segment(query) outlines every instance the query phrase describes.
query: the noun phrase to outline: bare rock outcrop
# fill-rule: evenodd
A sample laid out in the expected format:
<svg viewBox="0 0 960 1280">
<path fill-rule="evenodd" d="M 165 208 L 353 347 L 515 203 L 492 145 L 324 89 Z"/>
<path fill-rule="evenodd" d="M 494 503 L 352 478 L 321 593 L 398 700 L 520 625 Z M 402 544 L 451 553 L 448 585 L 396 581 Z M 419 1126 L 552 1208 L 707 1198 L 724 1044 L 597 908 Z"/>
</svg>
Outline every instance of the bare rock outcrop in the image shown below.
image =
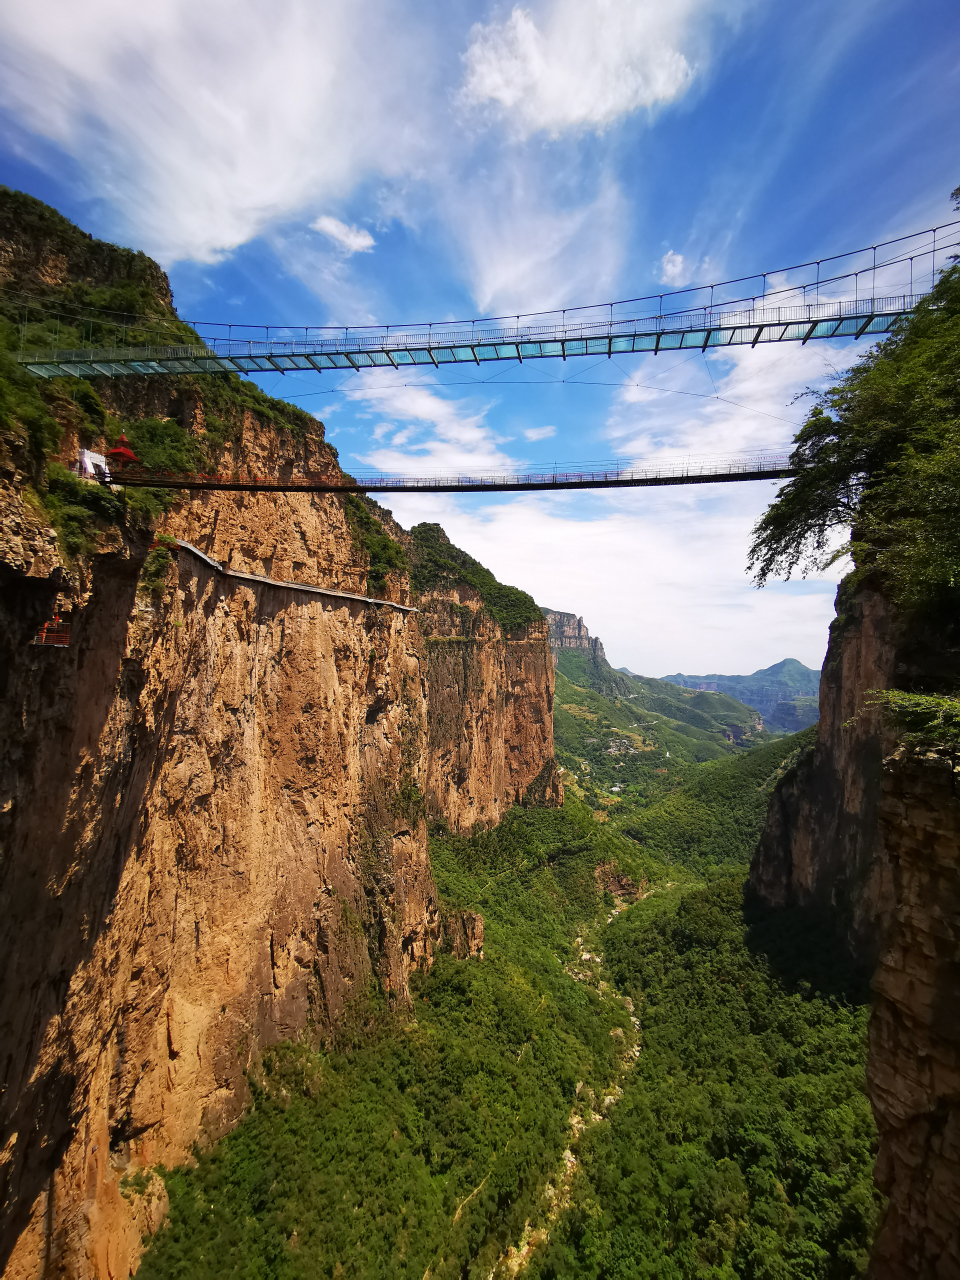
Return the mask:
<svg viewBox="0 0 960 1280">
<path fill-rule="evenodd" d="M 818 738 L 780 783 L 772 798 L 767 824 L 751 868 L 751 888 L 768 906 L 801 908 L 828 922 L 855 966 L 872 981 L 874 1003 L 869 1025 L 867 1087 L 880 1134 L 875 1180 L 889 1200 L 867 1273 L 875 1280 L 951 1280 L 960 1275 L 960 790 L 955 763 L 939 754 L 904 751 L 867 697 L 870 690 L 955 681 L 959 648 L 952 620 L 916 629 L 895 618 L 881 593 L 866 587 L 851 598 L 841 589 L 837 621 L 823 670 Z"/>
<path fill-rule="evenodd" d="M 606 661 L 604 649 L 601 641 L 595 637 L 591 637 L 582 617 L 572 614 L 543 608 L 543 614 L 549 629 L 549 640 L 551 649 L 555 654 L 564 649 L 577 649 L 587 651 L 596 659 Z"/>
</svg>

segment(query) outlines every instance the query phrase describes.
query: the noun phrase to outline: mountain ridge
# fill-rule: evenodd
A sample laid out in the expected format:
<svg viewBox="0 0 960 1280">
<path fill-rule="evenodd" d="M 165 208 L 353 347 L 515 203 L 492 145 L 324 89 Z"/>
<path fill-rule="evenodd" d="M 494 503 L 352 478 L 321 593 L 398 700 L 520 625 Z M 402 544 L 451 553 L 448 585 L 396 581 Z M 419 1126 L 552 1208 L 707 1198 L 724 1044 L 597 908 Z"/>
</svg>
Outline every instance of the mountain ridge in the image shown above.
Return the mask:
<svg viewBox="0 0 960 1280">
<path fill-rule="evenodd" d="M 793 658 L 786 658 L 766 668 L 762 668 L 748 675 L 726 675 L 719 673 L 696 675 L 678 672 L 661 678 L 662 682 L 689 689 L 702 689 L 725 694 L 757 710 L 763 718 L 765 727 L 774 732 L 797 732 L 816 722 L 819 714 L 819 695 L 820 673 Z M 625 666 L 618 671 L 633 678 L 639 678 Z"/>
</svg>

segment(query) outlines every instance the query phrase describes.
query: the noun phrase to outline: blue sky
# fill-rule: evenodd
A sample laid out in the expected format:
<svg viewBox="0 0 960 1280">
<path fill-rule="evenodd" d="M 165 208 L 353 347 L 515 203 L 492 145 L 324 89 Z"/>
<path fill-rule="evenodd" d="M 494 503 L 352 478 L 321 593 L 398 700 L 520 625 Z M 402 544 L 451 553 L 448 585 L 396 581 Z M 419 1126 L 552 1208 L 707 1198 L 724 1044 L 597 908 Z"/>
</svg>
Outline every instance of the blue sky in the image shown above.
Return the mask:
<svg viewBox="0 0 960 1280">
<path fill-rule="evenodd" d="M 6 6 L 0 73 L 0 180 L 44 198 L 96 235 L 147 250 L 168 269 L 182 316 L 236 323 L 354 323 L 459 318 L 604 301 L 782 267 L 947 221 L 960 169 L 960 13 L 954 0 L 669 0 L 543 0 L 525 5 L 389 0 L 347 6 L 318 0 L 161 0 L 135 8 L 115 0 Z M 406 375 L 264 377 L 260 384 L 322 417 L 348 468 L 382 466 L 409 472 L 508 468 L 620 456 L 652 459 L 784 448 L 806 410 L 796 393 L 825 384 L 859 354 L 855 343 L 814 343 L 809 346 L 515 366 Z M 750 671 L 789 656 L 820 665 L 836 576 L 753 589 L 743 570 L 751 527 L 776 489 L 764 483 L 676 490 L 499 497 L 398 496 L 391 502 L 400 521 L 439 520 L 459 544 L 545 605 L 582 614 L 614 662 L 648 674 Z"/>
</svg>

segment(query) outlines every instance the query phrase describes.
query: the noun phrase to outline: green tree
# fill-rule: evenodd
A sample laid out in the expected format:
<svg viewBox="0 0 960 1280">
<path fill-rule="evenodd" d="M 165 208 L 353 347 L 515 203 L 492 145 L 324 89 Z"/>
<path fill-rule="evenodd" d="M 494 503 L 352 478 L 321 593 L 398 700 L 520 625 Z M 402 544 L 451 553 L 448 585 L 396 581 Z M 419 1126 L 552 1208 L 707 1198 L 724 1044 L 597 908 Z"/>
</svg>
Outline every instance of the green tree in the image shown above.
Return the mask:
<svg viewBox="0 0 960 1280">
<path fill-rule="evenodd" d="M 960 265 L 945 268 L 931 293 L 893 335 L 865 355 L 837 384 L 821 395 L 795 439 L 791 460 L 800 473 L 785 485 L 755 528 L 750 563 L 760 585 L 771 575 L 788 576 L 795 569 L 822 568 L 835 557 L 836 532 L 851 527 L 850 550 L 858 576 L 879 572 L 897 603 L 916 608 L 941 591 L 955 587 L 960 573 L 960 334 Z"/>
</svg>

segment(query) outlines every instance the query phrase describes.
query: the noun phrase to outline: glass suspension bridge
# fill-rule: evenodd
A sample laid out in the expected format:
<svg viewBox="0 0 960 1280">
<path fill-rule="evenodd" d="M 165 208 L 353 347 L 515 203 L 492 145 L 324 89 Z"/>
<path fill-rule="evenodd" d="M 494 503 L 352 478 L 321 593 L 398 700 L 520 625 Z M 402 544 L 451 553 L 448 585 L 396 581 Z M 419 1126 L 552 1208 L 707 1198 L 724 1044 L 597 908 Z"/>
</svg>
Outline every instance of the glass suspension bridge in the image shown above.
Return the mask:
<svg viewBox="0 0 960 1280">
<path fill-rule="evenodd" d="M 592 306 L 474 320 L 373 326 L 255 326 L 195 321 L 193 341 L 171 343 L 157 317 L 128 317 L 116 325 L 117 342 L 109 347 L 19 352 L 18 362 L 37 377 L 111 377 L 198 374 L 335 373 L 351 375 L 381 369 L 427 373 L 444 365 L 483 366 L 494 362 L 614 356 L 698 349 L 704 353 L 726 348 L 891 334 L 931 291 L 937 274 L 960 244 L 960 219 L 861 249 L 753 276 Z M 269 477 L 159 473 L 128 465 L 112 480 L 131 486 L 288 492 L 489 492 L 658 486 L 785 478 L 798 474 L 787 455 L 640 467 L 632 464 L 584 464 L 576 469 L 525 474 L 423 477 L 318 475 Z M 142 346 L 144 328 L 153 328 L 156 339 Z M 127 327 L 138 335 L 141 346 L 126 342 Z"/>
</svg>

